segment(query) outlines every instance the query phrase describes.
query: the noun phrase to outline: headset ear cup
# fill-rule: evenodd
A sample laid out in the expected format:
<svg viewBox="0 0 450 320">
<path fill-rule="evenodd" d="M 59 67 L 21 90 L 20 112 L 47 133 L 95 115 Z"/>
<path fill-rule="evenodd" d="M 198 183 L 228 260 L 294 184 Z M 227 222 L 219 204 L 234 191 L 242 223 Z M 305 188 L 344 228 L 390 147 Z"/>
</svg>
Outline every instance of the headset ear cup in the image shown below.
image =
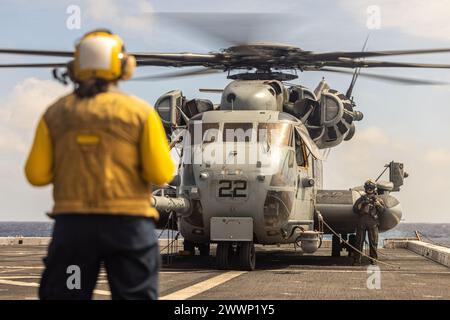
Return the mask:
<svg viewBox="0 0 450 320">
<path fill-rule="evenodd" d="M 136 60 L 134 56 L 131 56 L 127 55 L 123 58 L 125 59 L 124 64 L 122 70 L 122 74 L 120 78 L 122 80 L 128 80 L 133 76 L 136 66 Z"/>
<path fill-rule="evenodd" d="M 68 61 L 67 68 L 67 74 L 69 78 L 72 82 L 76 82 L 77 79 L 75 78 L 74 69 L 74 60 L 73 60 L 69 62 Z"/>
</svg>

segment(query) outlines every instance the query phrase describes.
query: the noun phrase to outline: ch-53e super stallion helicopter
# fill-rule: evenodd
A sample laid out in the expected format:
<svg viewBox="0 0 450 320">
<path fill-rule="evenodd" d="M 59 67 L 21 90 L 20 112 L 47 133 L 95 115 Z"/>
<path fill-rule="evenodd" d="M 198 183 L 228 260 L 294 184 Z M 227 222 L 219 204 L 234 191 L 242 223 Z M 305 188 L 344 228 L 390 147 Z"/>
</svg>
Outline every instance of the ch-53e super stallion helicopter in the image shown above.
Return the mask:
<svg viewBox="0 0 450 320">
<path fill-rule="evenodd" d="M 255 244 L 278 244 L 295 243 L 306 253 L 313 253 L 320 247 L 322 236 L 333 231 L 353 243 L 357 218 L 351 208 L 364 190 L 360 187 L 343 190 L 323 190 L 322 169 L 323 152 L 351 139 L 355 133 L 355 123 L 363 118 L 352 97 L 352 91 L 362 68 L 392 67 L 397 68 L 450 68 L 450 65 L 366 60 L 373 57 L 450 52 L 450 48 L 414 50 L 345 52 L 311 52 L 293 46 L 268 43 L 241 43 L 213 53 L 128 53 L 136 57 L 138 66 L 197 67 L 186 72 L 137 78 L 136 80 L 156 79 L 222 72 L 228 72 L 228 79 L 233 80 L 223 89 L 205 90 L 222 94 L 219 105 L 203 99 L 186 99 L 178 89 L 163 95 L 155 104 L 173 146 L 181 150 L 178 174 L 163 194 L 153 195 L 153 200 L 161 215 L 160 226 L 165 225 L 169 217 L 168 212 L 176 212 L 177 228 L 184 238 L 184 248 L 194 253 L 197 246 L 201 255 L 209 255 L 210 243 L 217 243 L 216 257 L 219 269 L 232 268 L 232 257 L 237 256 L 240 268 L 252 271 L 255 267 Z M 380 231 L 393 229 L 399 222 L 401 217 L 400 203 L 390 192 L 399 191 L 406 174 L 401 163 L 392 162 L 386 166 L 390 172 L 390 182 L 378 182 L 378 191 L 388 207 L 380 218 Z M 320 71 L 354 74 L 345 95 L 331 88 L 323 79 L 313 91 L 301 85 L 287 83 L 297 77 L 296 71 Z M 74 52 L 66 51 L 0 49 L 0 53 L 49 56 L 71 58 Z M 34 67 L 55 68 L 53 74 L 59 80 L 66 81 L 66 76 L 57 69 L 66 67 L 65 63 L 1 64 L 0 68 L 23 68 Z M 374 79 L 420 85 L 443 84 L 433 81 L 394 77 L 385 75 L 360 74 Z M 337 257 L 346 245 L 333 234 L 332 255 Z"/>
</svg>

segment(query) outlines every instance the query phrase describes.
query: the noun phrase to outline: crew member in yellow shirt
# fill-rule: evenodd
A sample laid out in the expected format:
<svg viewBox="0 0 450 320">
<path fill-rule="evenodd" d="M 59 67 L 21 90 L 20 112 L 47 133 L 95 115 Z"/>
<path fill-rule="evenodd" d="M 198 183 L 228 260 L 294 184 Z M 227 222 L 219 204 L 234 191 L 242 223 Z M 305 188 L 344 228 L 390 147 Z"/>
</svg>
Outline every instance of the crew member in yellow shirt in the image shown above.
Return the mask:
<svg viewBox="0 0 450 320">
<path fill-rule="evenodd" d="M 76 46 L 74 59 L 69 65 L 69 73 L 75 84 L 74 92 L 61 98 L 46 110 L 39 122 L 32 147 L 25 168 L 26 177 L 31 184 L 37 186 L 53 184 L 54 207 L 50 215 L 55 221 L 52 241 L 49 246 L 39 291 L 40 299 L 91 299 L 102 263 L 106 269 L 110 288 L 113 299 L 158 299 L 158 275 L 160 257 L 154 222 L 158 217 L 158 213 L 150 203 L 151 184 L 162 185 L 172 180 L 175 168 L 161 121 L 155 110 L 142 100 L 122 92 L 117 87 L 117 81 L 131 78 L 136 62 L 134 57 L 126 54 L 122 40 L 116 35 L 106 30 L 96 30 L 85 35 Z"/>
</svg>

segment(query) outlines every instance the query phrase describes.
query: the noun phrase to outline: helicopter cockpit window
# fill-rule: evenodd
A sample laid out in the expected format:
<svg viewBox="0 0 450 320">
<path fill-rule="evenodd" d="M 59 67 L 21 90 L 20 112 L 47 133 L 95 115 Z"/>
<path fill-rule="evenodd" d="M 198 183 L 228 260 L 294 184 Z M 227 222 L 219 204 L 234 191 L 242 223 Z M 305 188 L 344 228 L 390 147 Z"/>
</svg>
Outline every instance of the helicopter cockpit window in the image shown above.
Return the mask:
<svg viewBox="0 0 450 320">
<path fill-rule="evenodd" d="M 288 146 L 292 145 L 292 126 L 287 123 L 259 123 L 258 126 L 258 142 L 266 142 L 270 145 L 275 146 Z"/>
<path fill-rule="evenodd" d="M 219 132 L 219 124 L 217 123 L 203 123 L 202 126 L 202 144 L 216 142 L 218 138 Z"/>
<path fill-rule="evenodd" d="M 305 150 L 305 148 L 301 140 L 300 136 L 296 131 L 295 134 L 295 149 L 296 161 L 298 166 L 306 167 L 307 161 Z"/>
<path fill-rule="evenodd" d="M 251 142 L 252 138 L 252 132 L 253 124 L 251 123 L 226 123 L 224 124 L 223 133 L 223 142 Z"/>
<path fill-rule="evenodd" d="M 190 144 L 193 145 L 201 144 L 210 143 L 217 141 L 219 136 L 219 123 L 203 123 L 199 121 L 197 122 L 190 123 L 188 128 L 189 134 Z"/>
</svg>

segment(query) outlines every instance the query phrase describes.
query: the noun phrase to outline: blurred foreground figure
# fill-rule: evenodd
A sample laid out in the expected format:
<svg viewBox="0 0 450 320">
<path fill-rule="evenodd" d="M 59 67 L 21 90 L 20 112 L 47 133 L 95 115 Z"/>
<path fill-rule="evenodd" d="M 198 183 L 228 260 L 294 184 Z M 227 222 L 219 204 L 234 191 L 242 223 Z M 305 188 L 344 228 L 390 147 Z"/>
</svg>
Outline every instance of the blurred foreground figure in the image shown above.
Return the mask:
<svg viewBox="0 0 450 320">
<path fill-rule="evenodd" d="M 119 91 L 116 84 L 120 80 L 127 80 L 132 76 L 136 61 L 134 57 L 126 55 L 122 39 L 106 30 L 97 30 L 85 35 L 76 46 L 75 57 L 69 68 L 70 76 L 76 84 L 73 93 L 61 98 L 48 108 L 39 122 L 31 151 L 26 164 L 25 171 L 28 181 L 36 187 L 53 183 L 54 206 L 50 216 L 55 219 L 52 242 L 49 247 L 39 291 L 40 299 L 90 299 L 94 290 L 101 264 L 105 266 L 113 299 L 158 299 L 158 274 L 160 257 L 154 222 L 159 215 L 150 202 L 150 184 L 161 185 L 171 180 L 174 172 L 174 166 L 162 124 L 156 112 L 144 101 Z"/>
</svg>

